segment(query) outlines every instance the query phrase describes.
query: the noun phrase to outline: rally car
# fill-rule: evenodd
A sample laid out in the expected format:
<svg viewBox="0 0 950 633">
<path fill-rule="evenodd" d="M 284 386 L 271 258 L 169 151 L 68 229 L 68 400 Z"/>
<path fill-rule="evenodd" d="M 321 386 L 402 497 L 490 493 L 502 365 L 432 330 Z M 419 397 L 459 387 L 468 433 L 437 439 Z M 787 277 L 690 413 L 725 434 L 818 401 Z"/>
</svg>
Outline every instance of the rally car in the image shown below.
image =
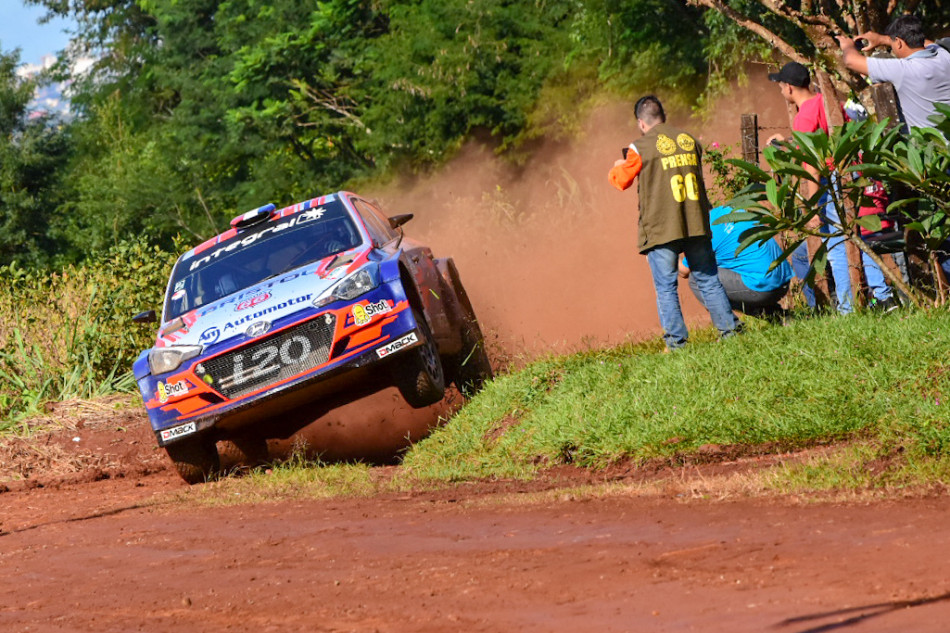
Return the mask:
<svg viewBox="0 0 950 633">
<path fill-rule="evenodd" d="M 158 444 L 164 448 L 181 476 L 189 483 L 204 481 L 220 467 L 217 442 L 239 438 L 286 437 L 311 418 L 314 405 L 333 406 L 394 385 L 411 406 L 421 408 L 442 400 L 448 381 L 464 392 L 476 390 L 493 375 L 479 326 L 452 259 L 435 259 L 430 249 L 404 236 L 402 227 L 413 215 L 386 216 L 372 203 L 350 192 L 339 192 L 278 209 L 272 203 L 233 218 L 230 229 L 180 256 L 169 279 L 155 345 L 137 358 L 133 370 Z M 154 309 L 135 315 L 136 322 L 156 322 Z"/>
</svg>

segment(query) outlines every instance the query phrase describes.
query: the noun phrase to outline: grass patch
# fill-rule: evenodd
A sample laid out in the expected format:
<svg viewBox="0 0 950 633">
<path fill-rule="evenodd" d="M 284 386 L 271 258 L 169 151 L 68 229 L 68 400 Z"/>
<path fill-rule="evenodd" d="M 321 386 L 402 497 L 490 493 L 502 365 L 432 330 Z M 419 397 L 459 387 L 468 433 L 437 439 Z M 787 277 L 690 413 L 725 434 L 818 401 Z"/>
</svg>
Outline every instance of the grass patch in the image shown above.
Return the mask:
<svg viewBox="0 0 950 633">
<path fill-rule="evenodd" d="M 723 342 L 712 342 L 709 331 L 695 337 L 689 348 L 673 354 L 659 354 L 653 342 L 542 360 L 522 370 L 496 379 L 448 424 L 408 451 L 403 476 L 413 480 L 462 480 L 499 477 L 530 477 L 543 467 L 569 463 L 598 469 L 623 460 L 642 460 L 693 454 L 706 445 L 770 445 L 790 449 L 846 440 L 875 441 L 882 451 L 901 451 L 905 464 L 917 463 L 916 476 L 946 480 L 945 459 L 950 440 L 946 398 L 950 394 L 950 313 L 939 310 L 927 312 L 804 319 L 783 327 L 762 327 Z M 828 487 L 865 485 L 865 479 L 843 475 L 823 485 L 816 471 L 809 481 Z M 828 463 L 829 472 L 843 467 Z"/>
<path fill-rule="evenodd" d="M 208 506 L 255 504 L 293 499 L 320 499 L 338 497 L 367 497 L 386 490 L 390 479 L 380 477 L 377 469 L 363 463 L 343 464 L 325 464 L 321 460 L 306 457 L 304 450 L 295 450 L 288 459 L 269 465 L 251 469 L 238 476 L 223 476 L 206 485 L 193 487 L 181 492 L 179 496 L 183 500 L 187 499 Z"/>
</svg>

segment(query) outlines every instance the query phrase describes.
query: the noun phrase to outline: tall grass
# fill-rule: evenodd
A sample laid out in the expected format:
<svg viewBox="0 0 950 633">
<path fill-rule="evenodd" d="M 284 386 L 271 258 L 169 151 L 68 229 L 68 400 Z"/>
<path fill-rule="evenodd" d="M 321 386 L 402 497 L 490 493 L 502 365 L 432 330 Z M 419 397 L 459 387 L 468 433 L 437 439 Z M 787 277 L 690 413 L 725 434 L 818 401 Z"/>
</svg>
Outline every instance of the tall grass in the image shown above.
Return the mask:
<svg viewBox="0 0 950 633">
<path fill-rule="evenodd" d="M 950 312 L 938 311 L 882 316 L 871 314 L 799 320 L 786 327 L 767 327 L 721 342 L 694 340 L 686 351 L 659 355 L 656 344 L 641 344 L 544 360 L 494 381 L 449 423 L 410 451 L 404 463 L 412 477 L 448 479 L 499 476 L 527 476 L 542 466 L 569 463 L 597 467 L 628 459 L 669 458 L 698 451 L 703 445 L 773 445 L 790 448 L 850 438 L 872 438 L 879 444 L 918 455 L 948 455 L 950 441 Z"/>
<path fill-rule="evenodd" d="M 0 268 L 0 372 L 0 431 L 15 428 L 24 417 L 41 410 L 45 403 L 76 398 L 89 398 L 135 389 L 130 365 L 140 350 L 150 346 L 154 330 L 131 323 L 130 316 L 143 309 L 159 307 L 173 255 L 143 244 L 130 241 L 82 265 L 66 267 L 55 272 L 27 270 L 13 266 Z"/>
</svg>

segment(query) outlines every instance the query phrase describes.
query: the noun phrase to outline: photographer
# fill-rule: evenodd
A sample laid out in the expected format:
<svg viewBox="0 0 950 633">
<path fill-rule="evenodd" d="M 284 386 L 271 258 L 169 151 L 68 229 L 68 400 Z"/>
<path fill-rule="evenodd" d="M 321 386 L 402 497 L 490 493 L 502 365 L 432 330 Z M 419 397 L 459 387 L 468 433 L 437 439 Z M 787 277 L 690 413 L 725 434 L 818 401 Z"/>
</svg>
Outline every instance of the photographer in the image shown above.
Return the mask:
<svg viewBox="0 0 950 633">
<path fill-rule="evenodd" d="M 839 36 L 838 40 L 846 67 L 868 77 L 873 83 L 888 82 L 893 84 L 897 94 L 899 108 L 906 132 L 907 127 L 932 127 L 929 117 L 937 113 L 935 103 L 950 104 L 950 52 L 940 45 L 926 42 L 921 18 L 911 15 L 902 15 L 890 24 L 883 35 L 872 32 L 862 33 L 853 39 L 846 36 Z M 866 57 L 856 46 L 856 42 L 867 42 L 864 50 L 870 50 L 882 46 L 888 46 L 895 58 Z"/>
</svg>

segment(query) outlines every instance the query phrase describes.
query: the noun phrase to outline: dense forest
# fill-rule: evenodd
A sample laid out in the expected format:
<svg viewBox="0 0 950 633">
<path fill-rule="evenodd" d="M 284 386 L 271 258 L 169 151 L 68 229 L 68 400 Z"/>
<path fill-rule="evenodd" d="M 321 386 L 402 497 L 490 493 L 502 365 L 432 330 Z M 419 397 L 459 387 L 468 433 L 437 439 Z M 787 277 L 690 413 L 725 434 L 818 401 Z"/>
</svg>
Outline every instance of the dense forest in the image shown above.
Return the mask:
<svg viewBox="0 0 950 633">
<path fill-rule="evenodd" d="M 18 51 L 0 48 L 0 263 L 32 267 L 73 263 L 138 235 L 167 248 L 178 234 L 191 243 L 220 231 L 232 215 L 268 201 L 284 203 L 406 171 L 430 169 L 448 158 L 470 137 L 483 139 L 512 161 L 524 159 L 537 138 L 571 134 L 591 100 L 608 93 L 628 97 L 646 89 L 685 105 L 696 105 L 751 57 L 769 57 L 773 49 L 720 11 L 677 0 L 22 0 L 78 23 L 72 44 L 47 80 L 70 80 L 73 117 L 37 116 L 27 111 L 35 85 L 17 78 Z M 768 16 L 767 4 L 743 0 L 730 3 L 758 16 L 795 46 L 808 50 L 808 33 Z M 73 61 L 84 56 L 97 60 L 90 70 L 72 74 Z"/>
</svg>

